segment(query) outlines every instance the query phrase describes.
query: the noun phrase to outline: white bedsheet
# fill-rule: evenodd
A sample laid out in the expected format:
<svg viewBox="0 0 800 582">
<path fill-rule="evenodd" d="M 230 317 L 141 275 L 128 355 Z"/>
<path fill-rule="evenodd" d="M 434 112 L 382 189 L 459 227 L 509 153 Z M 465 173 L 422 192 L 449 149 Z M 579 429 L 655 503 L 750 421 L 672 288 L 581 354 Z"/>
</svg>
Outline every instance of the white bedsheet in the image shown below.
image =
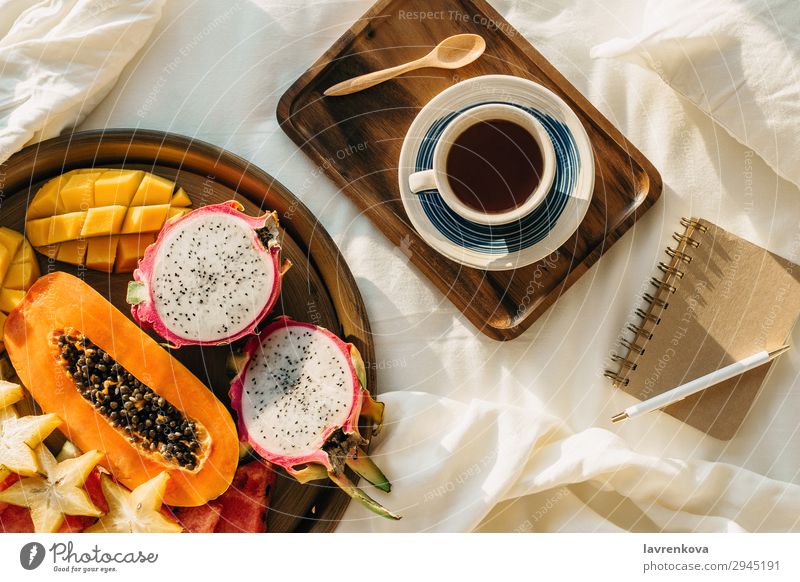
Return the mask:
<svg viewBox="0 0 800 582">
<path fill-rule="evenodd" d="M 368 0 L 334 1 L 235 0 L 231 2 L 172 0 L 148 44 L 80 129 L 135 126 L 183 133 L 228 148 L 271 172 L 311 208 L 342 250 L 364 296 L 375 335 L 379 388 L 388 410 L 388 423 L 373 452 L 395 485 L 392 493 L 379 499 L 406 517 L 397 524 L 376 518 L 354 503 L 347 512 L 340 531 L 477 530 L 486 531 L 800 530 L 800 432 L 796 413 L 800 408 L 800 350 L 795 348 L 776 363 L 740 433 L 728 443 L 709 438 L 668 416 L 659 413 L 612 428 L 609 417 L 634 401 L 601 377 L 609 354 L 681 215 L 701 215 L 784 256 L 798 260 L 800 201 L 797 191 L 653 75 L 634 66 L 588 58 L 591 47 L 609 38 L 630 36 L 638 28 L 638 2 L 618 0 L 490 0 L 494 6 L 643 151 L 661 172 L 665 187 L 661 201 L 521 338 L 502 344 L 484 337 L 413 267 L 279 129 L 274 114 L 279 95 L 372 3 Z"/>
</svg>

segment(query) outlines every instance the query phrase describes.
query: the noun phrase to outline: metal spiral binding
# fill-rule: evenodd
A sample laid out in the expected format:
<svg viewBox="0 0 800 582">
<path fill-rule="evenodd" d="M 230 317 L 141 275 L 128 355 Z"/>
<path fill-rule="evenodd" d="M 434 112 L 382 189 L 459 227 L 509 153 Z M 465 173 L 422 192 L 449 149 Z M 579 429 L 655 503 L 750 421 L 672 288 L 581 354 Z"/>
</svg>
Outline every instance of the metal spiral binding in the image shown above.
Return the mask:
<svg viewBox="0 0 800 582">
<path fill-rule="evenodd" d="M 698 248 L 701 244 L 697 237 L 692 236 L 695 230 L 701 233 L 707 232 L 708 227 L 695 219 L 683 217 L 679 223 L 687 229 L 686 233 L 673 232 L 672 238 L 679 243 L 678 247 L 667 246 L 665 252 L 673 260 L 671 264 L 659 261 L 658 268 L 663 274 L 662 278 L 652 277 L 649 283 L 656 288 L 655 293 L 643 293 L 643 299 L 651 306 L 647 309 L 637 308 L 634 313 L 643 321 L 638 325 L 631 323 L 626 326 L 626 330 L 634 334 L 632 339 L 621 338 L 619 342 L 621 347 L 627 350 L 627 356 L 612 354 L 611 359 L 620 367 L 616 370 L 604 370 L 604 376 L 621 385 L 626 386 L 630 383 L 626 373 L 637 368 L 637 359 L 644 354 L 646 343 L 653 338 L 655 327 L 661 323 L 661 317 L 653 310 L 658 308 L 662 311 L 669 307 L 669 303 L 662 295 L 676 293 L 677 287 L 672 283 L 685 277 L 686 272 L 676 266 L 681 263 L 688 265 L 694 258 L 685 251 L 690 248 Z"/>
<path fill-rule="evenodd" d="M 629 383 L 629 379 L 621 377 L 620 375 L 613 372 L 609 370 L 604 370 L 604 376 L 610 379 L 616 383 L 621 384 L 627 386 Z"/>
<path fill-rule="evenodd" d="M 631 370 L 635 370 L 637 368 L 637 364 L 628 359 L 616 354 L 612 354 L 611 358 L 614 362 L 619 363 L 621 368 L 626 368 Z"/>
<path fill-rule="evenodd" d="M 669 246 L 667 246 L 665 250 L 666 254 L 672 258 L 677 258 L 683 262 L 687 264 L 691 263 L 693 258 L 685 253 L 677 250 Z"/>
<path fill-rule="evenodd" d="M 675 286 L 671 285 L 664 280 L 655 277 L 650 278 L 650 283 L 657 288 L 665 290 L 671 293 L 675 293 L 677 289 Z"/>
<path fill-rule="evenodd" d="M 635 309 L 635 314 L 644 320 L 653 322 L 656 326 L 661 322 L 661 318 L 651 313 L 649 313 L 640 308 Z"/>
<path fill-rule="evenodd" d="M 653 335 L 652 332 L 646 329 L 642 326 L 638 326 L 630 323 L 626 326 L 627 329 L 635 334 L 635 337 L 641 336 L 648 340 L 652 339 Z"/>
<path fill-rule="evenodd" d="M 692 238 L 687 235 L 675 232 L 671 235 L 673 239 L 680 243 L 685 243 L 695 248 L 696 248 L 701 244 L 697 240 Z"/>
<path fill-rule="evenodd" d="M 669 307 L 669 303 L 658 297 L 656 297 L 648 293 L 644 293 L 642 297 L 647 302 L 658 307 L 661 307 L 664 311 Z"/>
<path fill-rule="evenodd" d="M 680 220 L 681 225 L 687 228 L 691 227 L 696 229 L 704 233 L 708 230 L 707 227 L 698 221 L 691 218 L 682 217 Z"/>
<path fill-rule="evenodd" d="M 644 354 L 645 348 L 639 345 L 624 338 L 620 339 L 620 344 L 629 350 L 637 353 L 640 355 Z"/>
<path fill-rule="evenodd" d="M 663 262 L 659 262 L 658 268 L 664 273 L 668 275 L 674 275 L 681 279 L 683 278 L 685 273 L 675 267 L 669 265 Z"/>
</svg>

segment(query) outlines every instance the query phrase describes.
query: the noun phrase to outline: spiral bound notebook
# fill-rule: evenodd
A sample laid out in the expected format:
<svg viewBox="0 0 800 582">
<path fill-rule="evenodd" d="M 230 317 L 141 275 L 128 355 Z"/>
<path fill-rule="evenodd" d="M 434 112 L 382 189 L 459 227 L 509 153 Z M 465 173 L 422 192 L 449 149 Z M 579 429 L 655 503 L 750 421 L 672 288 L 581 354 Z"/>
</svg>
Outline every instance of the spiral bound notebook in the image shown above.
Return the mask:
<svg viewBox="0 0 800 582">
<path fill-rule="evenodd" d="M 686 231 L 673 233 L 675 244 L 666 248 L 667 260 L 659 264 L 659 275 L 650 280 L 652 291 L 644 295 L 646 305 L 636 310 L 638 321 L 628 325 L 621 340 L 622 354 L 614 355 L 615 369 L 605 371 L 618 387 L 643 400 L 742 359 L 759 351 L 776 349 L 786 342 L 800 314 L 800 267 L 705 220 L 684 218 L 680 221 Z M 769 363 L 669 406 L 663 411 L 719 439 L 731 439 L 744 419 L 770 367 Z"/>
</svg>

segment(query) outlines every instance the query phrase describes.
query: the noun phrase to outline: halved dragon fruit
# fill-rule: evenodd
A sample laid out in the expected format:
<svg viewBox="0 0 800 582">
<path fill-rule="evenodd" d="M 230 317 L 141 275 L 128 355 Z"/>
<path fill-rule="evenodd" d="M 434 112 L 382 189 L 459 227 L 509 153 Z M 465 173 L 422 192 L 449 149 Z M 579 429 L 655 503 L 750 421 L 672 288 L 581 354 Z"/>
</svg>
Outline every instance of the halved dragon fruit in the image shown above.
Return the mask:
<svg viewBox="0 0 800 582">
<path fill-rule="evenodd" d="M 244 361 L 237 365 L 238 374 L 232 383 L 230 394 L 233 408 L 237 411 L 240 437 L 250 443 L 256 452 L 271 462 L 282 467 L 300 482 L 329 478 L 347 493 L 381 516 L 393 519 L 400 519 L 353 484 L 344 472 L 347 466 L 377 487 L 388 492 L 392 485 L 361 447 L 367 443 L 358 430 L 359 417 L 372 422 L 376 433 L 382 421 L 383 404 L 373 400 L 366 388 L 366 374 L 361 356 L 352 344 L 347 344 L 324 328 L 281 317 L 246 343 Z"/>
<path fill-rule="evenodd" d="M 273 308 L 279 295 L 282 272 L 286 270 L 280 266 L 277 216 L 274 212 L 258 217 L 251 217 L 243 213 L 243 206 L 234 200 L 223 203 L 201 207 L 176 220 L 168 221 L 153 244 L 148 247 L 128 287 L 127 301 L 131 304 L 133 317 L 143 328 L 152 329 L 176 348 L 185 345 L 215 345 L 229 343 L 254 332 L 256 326 Z"/>
</svg>

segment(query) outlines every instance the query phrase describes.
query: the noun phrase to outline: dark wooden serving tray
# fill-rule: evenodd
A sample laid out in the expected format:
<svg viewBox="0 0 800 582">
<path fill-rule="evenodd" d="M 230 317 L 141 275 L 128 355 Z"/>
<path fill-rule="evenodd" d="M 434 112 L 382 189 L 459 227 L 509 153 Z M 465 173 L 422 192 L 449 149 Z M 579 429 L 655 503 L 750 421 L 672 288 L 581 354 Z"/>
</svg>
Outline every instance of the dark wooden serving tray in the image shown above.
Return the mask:
<svg viewBox="0 0 800 582">
<path fill-rule="evenodd" d="M 146 170 L 173 180 L 188 192 L 195 207 L 236 199 L 244 205 L 248 214 L 255 215 L 268 209 L 277 211 L 282 227 L 282 256 L 294 263 L 283 279 L 280 299 L 273 315 L 284 313 L 296 319 L 322 325 L 358 347 L 367 363 L 375 361 L 374 349 L 365 307 L 352 275 L 331 238 L 305 206 L 288 190 L 264 171 L 235 155 L 215 146 L 183 136 L 144 130 L 107 130 L 82 132 L 49 140 L 27 147 L 0 166 L 0 225 L 23 232 L 27 206 L 31 198 L 47 180 L 72 169 L 90 167 L 115 167 Z M 279 473 L 268 516 L 268 528 L 270 532 L 333 531 L 350 500 L 348 496 L 327 481 L 301 485 L 283 473 Z M 225 403 L 229 404 L 226 362 L 231 348 L 186 346 L 171 353 L 185 365 Z M 124 313 L 131 316 L 124 294 L 132 274 L 107 274 L 49 260 L 39 254 L 42 274 L 61 269 L 84 279 Z M 368 384 L 375 393 L 375 366 L 367 365 Z"/>
<path fill-rule="evenodd" d="M 649 161 L 534 48 L 484 0 L 381 0 L 350 28 L 281 98 L 276 112 L 282 128 L 312 159 L 322 167 L 390 240 L 486 335 L 499 340 L 513 339 L 522 333 L 615 243 L 660 196 L 662 185 L 660 175 Z M 531 79 L 553 90 L 572 107 L 586 129 L 595 152 L 596 180 L 593 201 L 578 231 L 551 257 L 515 271 L 487 272 L 459 265 L 434 251 L 414 232 L 402 205 L 398 189 L 397 168 L 403 139 L 415 115 L 431 98 L 458 81 L 485 74 L 509 74 Z M 487 41 L 487 52 L 472 65 L 456 71 L 424 69 L 349 96 L 323 98 L 325 88 L 351 77 L 418 58 L 448 35 L 469 32 L 480 34 Z"/>
</svg>

